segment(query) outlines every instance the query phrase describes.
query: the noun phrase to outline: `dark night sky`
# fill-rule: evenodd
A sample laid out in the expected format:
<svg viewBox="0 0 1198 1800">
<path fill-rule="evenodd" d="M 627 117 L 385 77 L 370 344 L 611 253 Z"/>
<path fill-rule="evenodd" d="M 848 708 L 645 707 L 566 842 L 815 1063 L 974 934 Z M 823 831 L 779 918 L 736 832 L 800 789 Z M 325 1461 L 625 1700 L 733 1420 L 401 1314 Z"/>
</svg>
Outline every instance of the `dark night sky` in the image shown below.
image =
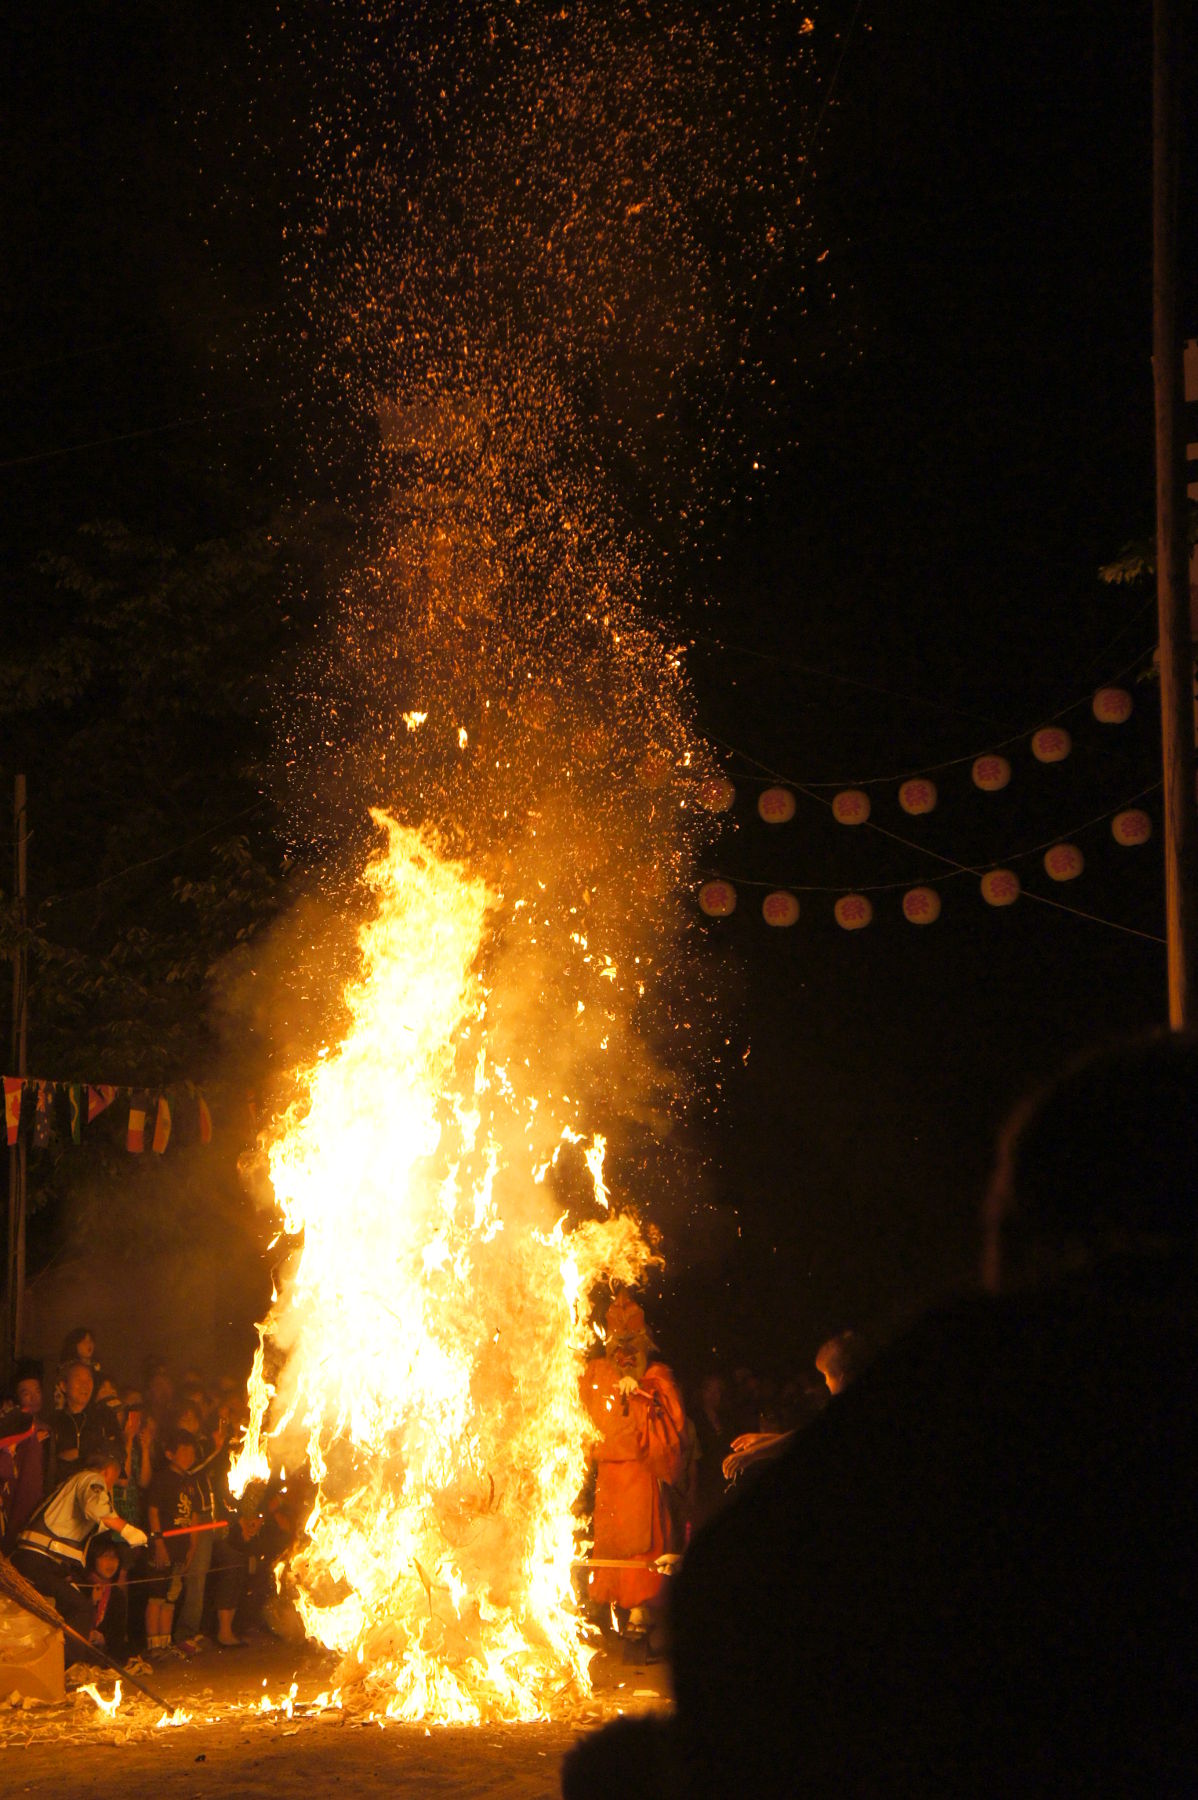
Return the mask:
<svg viewBox="0 0 1198 1800">
<path fill-rule="evenodd" d="M 787 406 L 788 447 L 762 446 L 768 478 L 699 545 L 690 580 L 709 603 L 688 616 L 701 724 L 721 744 L 787 777 L 816 782 L 914 769 L 965 755 L 1041 721 L 1152 646 L 1148 593 L 1098 584 L 1097 566 L 1151 526 L 1149 7 L 864 1 L 815 148 L 818 196 L 843 309 L 821 323 L 830 345 L 822 367 L 804 357 Z M 727 965 L 733 1055 L 718 1108 L 701 1127 L 712 1195 L 740 1221 L 719 1265 L 679 1256 L 665 1297 L 670 1340 L 692 1353 L 708 1334 L 760 1356 L 806 1356 L 829 1330 L 851 1323 L 883 1327 L 970 1266 L 977 1199 L 995 1126 L 1020 1089 L 1098 1033 L 1162 1020 L 1165 955 L 1159 945 L 1030 901 L 992 914 L 965 878 L 946 889 L 944 917 L 926 933 L 907 927 L 887 894 L 869 931 L 846 935 L 831 922 L 831 895 L 810 894 L 794 932 L 767 931 L 752 887 L 707 944 Z M 24 557 L 80 518 L 118 512 L 172 527 L 189 518 L 191 473 L 205 456 L 233 473 L 204 500 L 221 524 L 237 523 L 237 470 L 270 465 L 279 437 L 261 426 L 262 393 L 212 360 L 243 319 L 276 297 L 274 238 L 233 223 L 215 270 L 206 225 L 210 177 L 178 119 L 235 87 L 249 7 L 76 0 L 8 23 L 15 96 L 7 151 L 3 474 L 10 594 Z M 963 860 L 984 862 L 1092 817 L 1153 778 L 1155 690 L 1144 686 L 1118 745 L 1079 711 L 1072 763 L 1044 771 L 1017 745 L 1014 782 L 980 823 L 966 766 L 944 772 L 941 809 L 913 836 Z M 816 886 L 902 880 L 929 865 L 888 839 L 839 832 L 805 799 L 793 824 L 771 834 L 752 810 L 760 782 L 743 780 L 731 832 L 708 861 L 732 876 Z M 1159 933 L 1159 845 L 1120 862 L 1103 827 L 1084 839 L 1092 866 L 1065 898 L 1107 919 Z M 852 6 L 816 10 L 827 80 Z M 214 414 L 221 418 L 65 456 L 46 452 Z M 902 828 L 892 786 L 875 792 L 875 817 Z"/>
</svg>

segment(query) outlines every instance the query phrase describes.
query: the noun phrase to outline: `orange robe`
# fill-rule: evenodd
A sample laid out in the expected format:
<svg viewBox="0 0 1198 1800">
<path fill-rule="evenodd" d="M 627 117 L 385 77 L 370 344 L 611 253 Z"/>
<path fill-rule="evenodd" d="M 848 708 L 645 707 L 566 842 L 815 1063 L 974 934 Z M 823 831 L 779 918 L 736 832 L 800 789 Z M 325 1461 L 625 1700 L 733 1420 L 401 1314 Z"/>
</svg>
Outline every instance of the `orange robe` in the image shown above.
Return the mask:
<svg viewBox="0 0 1198 1800">
<path fill-rule="evenodd" d="M 682 1475 L 685 1410 L 673 1373 L 661 1362 L 649 1365 L 635 1392 L 626 1396 L 620 1393 L 621 1370 L 606 1357 L 590 1362 L 583 1378 L 583 1398 L 592 1419 L 604 1434 L 593 1450 L 597 1464 L 593 1557 L 651 1562 L 664 1553 L 681 1549 L 662 1492 L 662 1483 L 674 1485 Z M 628 1608 L 653 1603 L 661 1597 L 665 1578 L 648 1568 L 598 1569 L 590 1571 L 588 1598 Z"/>
</svg>

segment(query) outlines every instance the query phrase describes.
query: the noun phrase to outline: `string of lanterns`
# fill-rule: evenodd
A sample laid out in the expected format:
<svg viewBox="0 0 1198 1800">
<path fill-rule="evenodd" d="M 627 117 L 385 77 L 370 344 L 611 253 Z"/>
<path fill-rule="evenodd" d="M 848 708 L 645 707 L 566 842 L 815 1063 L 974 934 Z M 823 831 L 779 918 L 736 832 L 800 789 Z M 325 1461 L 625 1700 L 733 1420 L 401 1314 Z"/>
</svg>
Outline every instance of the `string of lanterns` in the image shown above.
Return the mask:
<svg viewBox="0 0 1198 1800">
<path fill-rule="evenodd" d="M 1005 789 L 1013 778 L 1010 760 L 995 749 L 934 765 L 937 771 L 971 761 L 971 780 L 980 791 L 992 793 Z M 832 803 L 833 813 L 840 823 L 853 825 L 868 822 L 873 807 L 864 785 L 879 785 L 896 777 L 868 777 L 861 785 L 842 785 Z M 1072 734 L 1064 727 L 1051 722 L 1032 731 L 1029 742 L 1032 755 L 1040 764 L 1051 765 L 1067 760 L 1073 749 Z M 898 791 L 899 807 L 911 817 L 935 811 L 939 789 L 928 773 L 917 773 L 902 779 Z M 1090 702 L 1094 718 L 1103 725 L 1119 725 L 1131 718 L 1134 703 L 1131 693 L 1123 687 L 1108 686 L 1097 689 Z M 786 786 L 767 787 L 757 801 L 759 814 L 767 823 L 786 823 L 795 815 L 794 793 Z M 736 788 L 728 776 L 712 775 L 701 784 L 698 799 L 706 811 L 724 813 L 734 804 Z M 793 785 L 814 788 L 839 786 L 835 783 L 808 781 Z"/>
<path fill-rule="evenodd" d="M 931 852 L 950 867 L 940 883 L 967 875 L 978 876 L 980 896 L 992 909 L 1012 906 L 1024 891 L 1019 874 L 1009 866 L 990 867 L 984 872 Z M 1085 854 L 1077 844 L 1065 838 L 1017 855 L 1013 861 L 1042 851 L 1041 866 L 1050 880 L 1059 885 L 1076 880 L 1086 868 Z M 928 881 L 915 885 L 888 883 L 879 885 L 891 891 L 902 887 L 901 911 L 912 926 L 932 925 L 941 915 L 942 903 L 936 885 Z M 1152 835 L 1152 818 L 1143 808 L 1126 803 L 1089 824 L 1109 819 L 1112 838 L 1120 847 L 1131 848 L 1146 844 Z M 973 757 L 955 759 L 956 765 L 971 760 L 971 780 L 980 793 L 995 793 L 1007 788 L 1012 778 L 1011 762 L 998 750 L 989 750 Z M 757 814 L 767 826 L 782 826 L 795 818 L 797 788 L 829 784 L 777 784 L 766 787 L 757 798 Z M 864 786 L 842 786 L 827 803 L 836 822 L 850 829 L 870 823 L 873 803 Z M 910 818 L 934 812 L 940 795 L 931 775 L 916 773 L 901 780 L 897 795 L 899 807 Z M 1063 762 L 1074 748 L 1070 732 L 1058 723 L 1048 723 L 1030 733 L 1030 750 L 1037 762 L 1048 765 Z M 1132 694 L 1120 686 L 1102 686 L 1091 696 L 1091 711 L 1099 724 L 1113 726 L 1127 722 L 1133 711 Z M 698 891 L 699 909 L 711 919 L 728 918 L 738 907 L 736 884 L 723 877 L 705 879 Z M 874 920 L 874 907 L 867 891 L 840 892 L 832 908 L 837 924 L 846 931 L 862 930 Z M 789 888 L 770 888 L 760 904 L 764 923 L 780 930 L 797 924 L 801 902 Z M 728 812 L 736 798 L 735 784 L 725 775 L 712 775 L 699 786 L 699 803 L 714 814 Z"/>
</svg>

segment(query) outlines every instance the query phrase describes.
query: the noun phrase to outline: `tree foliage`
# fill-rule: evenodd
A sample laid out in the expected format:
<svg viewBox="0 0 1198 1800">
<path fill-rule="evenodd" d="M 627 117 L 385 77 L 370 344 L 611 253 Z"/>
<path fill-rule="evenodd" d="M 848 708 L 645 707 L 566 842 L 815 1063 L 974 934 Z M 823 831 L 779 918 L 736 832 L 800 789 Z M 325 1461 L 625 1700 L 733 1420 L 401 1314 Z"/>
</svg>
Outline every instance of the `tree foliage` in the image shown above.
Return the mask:
<svg viewBox="0 0 1198 1800">
<path fill-rule="evenodd" d="M 253 1077 L 253 1045 L 217 1066 L 217 1037 L 208 997 L 213 970 L 275 917 L 286 893 L 288 867 L 269 784 L 271 694 L 284 674 L 302 626 L 293 606 L 296 536 L 287 528 L 264 529 L 181 547 L 105 522 L 84 526 L 69 545 L 39 559 L 9 633 L 0 684 L 0 768 L 28 776 L 29 1071 L 37 1076 L 158 1088 L 186 1079 L 232 1087 Z M 85 1148 L 44 1152 L 31 1172 L 31 1204 L 130 1168 L 112 1133 L 86 1133 Z M 11 888 L 0 921 L 0 948 L 10 953 L 17 939 Z"/>
</svg>

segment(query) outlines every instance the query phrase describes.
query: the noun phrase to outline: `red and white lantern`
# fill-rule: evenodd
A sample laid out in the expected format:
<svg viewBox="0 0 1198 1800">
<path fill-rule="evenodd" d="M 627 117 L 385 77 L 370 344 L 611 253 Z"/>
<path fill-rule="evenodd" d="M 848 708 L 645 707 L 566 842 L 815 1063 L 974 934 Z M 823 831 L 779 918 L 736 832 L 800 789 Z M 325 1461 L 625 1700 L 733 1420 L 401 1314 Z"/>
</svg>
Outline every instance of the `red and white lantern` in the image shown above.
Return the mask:
<svg viewBox="0 0 1198 1800">
<path fill-rule="evenodd" d="M 871 923 L 873 916 L 873 909 L 870 900 L 863 894 L 848 894 L 840 897 L 835 903 L 834 915 L 838 924 L 847 931 L 862 929 Z"/>
<path fill-rule="evenodd" d="M 698 897 L 700 908 L 707 917 L 722 918 L 727 917 L 735 911 L 737 900 L 736 890 L 732 883 L 721 879 L 704 882 L 699 891 Z"/>
<path fill-rule="evenodd" d="M 794 926 L 800 915 L 800 908 L 798 900 L 792 893 L 782 890 L 777 890 L 766 895 L 762 903 L 762 915 L 767 925 L 780 928 Z"/>
<path fill-rule="evenodd" d="M 1119 687 L 1102 687 L 1093 696 L 1092 705 L 1093 717 L 1102 724 L 1121 724 L 1129 718 L 1133 709 L 1133 701 L 1131 693 L 1127 690 Z"/>
<path fill-rule="evenodd" d="M 847 789 L 837 794 L 832 803 L 832 812 L 838 822 L 845 825 L 854 826 L 862 824 L 869 819 L 871 807 L 868 795 L 862 789 Z"/>
<path fill-rule="evenodd" d="M 926 886 L 918 886 L 909 890 L 903 895 L 902 910 L 905 918 L 911 923 L 917 925 L 926 925 L 936 921 L 941 914 L 941 897 L 934 888 Z"/>
<path fill-rule="evenodd" d="M 1033 734 L 1031 741 L 1031 751 L 1036 760 L 1044 764 L 1053 764 L 1064 760 L 1069 756 L 1072 746 L 1071 734 L 1061 726 L 1045 726 Z"/>
<path fill-rule="evenodd" d="M 792 791 L 782 786 L 774 786 L 764 790 L 759 797 L 757 805 L 759 815 L 766 823 L 779 824 L 789 822 L 794 816 L 796 808 L 795 798 Z"/>
<path fill-rule="evenodd" d="M 1011 765 L 1005 757 L 995 753 L 987 753 L 977 758 L 972 765 L 972 778 L 975 785 L 982 791 L 995 792 L 1005 788 L 1011 779 Z"/>
<path fill-rule="evenodd" d="M 930 780 L 924 777 L 916 777 L 903 782 L 899 789 L 898 796 L 900 807 L 907 815 L 916 816 L 930 812 L 936 807 L 938 796 L 936 785 Z"/>
<path fill-rule="evenodd" d="M 1011 869 L 1001 868 L 988 871 L 983 877 L 980 886 L 983 899 L 992 907 L 1003 907 L 1011 905 L 1018 899 L 1021 892 L 1021 883 L 1018 875 Z"/>
<path fill-rule="evenodd" d="M 727 812 L 734 804 L 736 791 L 733 782 L 725 776 L 715 775 L 703 778 L 698 789 L 698 802 L 708 812 L 719 814 Z"/>
<path fill-rule="evenodd" d="M 1046 872 L 1053 881 L 1063 882 L 1075 879 L 1083 872 L 1085 865 L 1084 855 L 1078 846 L 1068 843 L 1063 843 L 1052 846 L 1043 856 L 1043 865 Z"/>
<path fill-rule="evenodd" d="M 1152 834 L 1152 820 L 1148 813 L 1137 807 L 1121 811 L 1114 816 L 1111 823 L 1112 835 L 1118 844 L 1129 847 L 1140 845 L 1148 841 Z"/>
</svg>

